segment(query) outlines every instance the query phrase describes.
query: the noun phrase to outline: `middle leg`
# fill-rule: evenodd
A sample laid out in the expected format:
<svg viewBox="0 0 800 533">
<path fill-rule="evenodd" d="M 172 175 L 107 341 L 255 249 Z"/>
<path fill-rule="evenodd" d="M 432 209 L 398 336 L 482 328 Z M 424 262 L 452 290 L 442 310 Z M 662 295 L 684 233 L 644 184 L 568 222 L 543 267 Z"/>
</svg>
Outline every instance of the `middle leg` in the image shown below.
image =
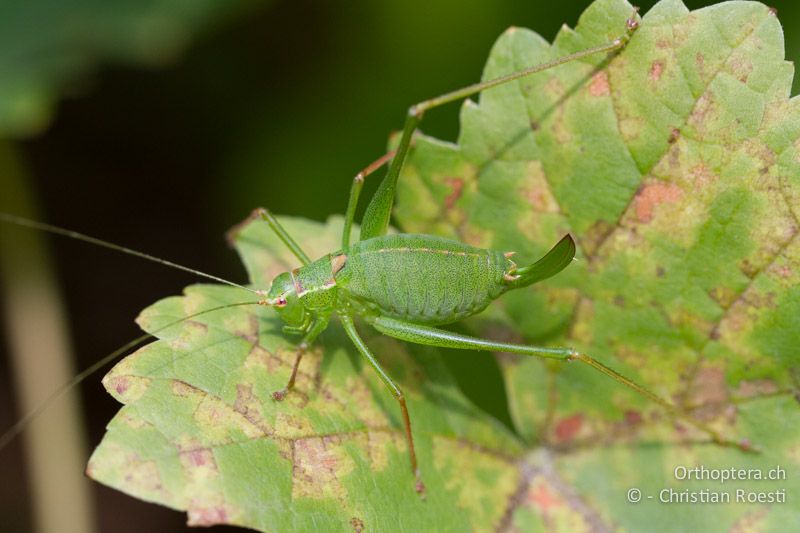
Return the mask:
<svg viewBox="0 0 800 533">
<path fill-rule="evenodd" d="M 392 159 L 395 155 L 395 151 L 390 151 L 366 167 L 355 176 L 351 187 L 350 194 L 345 216 L 345 223 L 342 238 L 342 248 L 348 248 L 351 234 L 351 229 L 354 219 L 359 197 L 366 177 L 375 172 Z"/>
<path fill-rule="evenodd" d="M 349 315 L 341 314 L 341 322 L 348 336 L 362 355 L 367 359 L 370 364 L 398 402 L 402 413 L 412 472 L 415 477 L 415 489 L 421 496 L 425 491 L 425 487 L 421 479 L 420 472 L 418 467 L 411 427 L 410 419 L 405 399 L 404 394 L 383 369 L 357 332 L 352 319 Z"/>
</svg>

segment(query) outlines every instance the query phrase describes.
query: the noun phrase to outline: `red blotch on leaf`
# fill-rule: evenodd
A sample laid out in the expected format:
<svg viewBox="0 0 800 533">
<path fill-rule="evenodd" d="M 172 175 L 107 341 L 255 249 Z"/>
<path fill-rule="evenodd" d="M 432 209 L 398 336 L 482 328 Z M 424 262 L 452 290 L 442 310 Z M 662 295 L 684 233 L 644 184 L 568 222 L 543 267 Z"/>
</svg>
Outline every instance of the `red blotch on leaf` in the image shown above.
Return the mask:
<svg viewBox="0 0 800 533">
<path fill-rule="evenodd" d="M 464 183 L 463 179 L 455 177 L 451 177 L 444 180 L 451 188 L 452 192 L 445 198 L 444 202 L 447 209 L 451 209 L 455 204 L 461 196 L 463 191 Z"/>
<path fill-rule="evenodd" d="M 583 423 L 583 415 L 579 414 L 575 414 L 558 422 L 555 427 L 554 432 L 556 439 L 560 442 L 568 441 L 574 438 L 579 432 Z"/>
<path fill-rule="evenodd" d="M 201 466 L 206 464 L 206 459 L 205 455 L 208 450 L 195 450 L 190 452 L 189 453 L 189 460 L 193 466 Z"/>
<path fill-rule="evenodd" d="M 638 425 L 644 420 L 640 412 L 633 410 L 626 410 L 624 416 L 625 422 L 629 425 Z"/>
<path fill-rule="evenodd" d="M 778 266 L 775 270 L 778 275 L 783 278 L 788 278 L 792 276 L 792 270 L 790 266 L 786 265 Z"/>
<path fill-rule="evenodd" d="M 589 86 L 589 94 L 596 97 L 609 95 L 610 91 L 608 75 L 605 71 L 601 71 L 594 75 Z"/>
<path fill-rule="evenodd" d="M 115 380 L 115 388 L 116 392 L 120 395 L 124 395 L 124 394 L 128 389 L 130 385 L 129 381 L 126 377 L 122 377 Z"/>
<path fill-rule="evenodd" d="M 682 189 L 675 184 L 658 182 L 646 185 L 639 191 L 635 199 L 635 209 L 637 218 L 642 222 L 648 222 L 652 220 L 654 211 L 659 204 L 667 202 L 677 202 L 681 197 L 683 193 Z"/>
<path fill-rule="evenodd" d="M 652 62 L 648 77 L 651 81 L 655 82 L 659 81 L 664 69 L 664 62 L 660 60 Z"/>
<path fill-rule="evenodd" d="M 558 507 L 561 503 L 560 499 L 555 495 L 544 485 L 540 484 L 531 490 L 528 496 L 528 501 L 545 512 L 555 507 Z"/>
</svg>

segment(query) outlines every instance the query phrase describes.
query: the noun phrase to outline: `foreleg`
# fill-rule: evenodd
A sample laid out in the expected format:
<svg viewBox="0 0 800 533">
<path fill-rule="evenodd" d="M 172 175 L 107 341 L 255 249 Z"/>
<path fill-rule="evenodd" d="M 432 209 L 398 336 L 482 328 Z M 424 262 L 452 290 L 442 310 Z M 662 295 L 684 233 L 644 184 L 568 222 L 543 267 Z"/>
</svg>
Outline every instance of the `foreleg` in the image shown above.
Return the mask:
<svg viewBox="0 0 800 533">
<path fill-rule="evenodd" d="M 348 248 L 351 234 L 351 229 L 355 216 L 359 197 L 366 177 L 373 173 L 384 165 L 394 157 L 396 151 L 391 151 L 386 154 L 366 167 L 355 176 L 351 187 L 349 199 L 345 217 L 345 223 L 342 238 L 342 248 Z"/>
<path fill-rule="evenodd" d="M 310 328 L 301 342 L 298 346 L 295 359 L 290 377 L 288 383 L 283 389 L 272 394 L 273 399 L 279 401 L 283 400 L 288 393 L 294 386 L 300 362 L 303 356 L 307 350 L 322 331 L 326 330 L 329 320 L 329 316 L 318 316 L 311 325 Z"/>
<path fill-rule="evenodd" d="M 287 247 L 300 261 L 304 265 L 310 264 L 311 260 L 298 244 L 280 224 L 275 216 L 265 208 L 255 208 L 247 218 L 232 228 L 226 235 L 227 240 L 231 245 L 235 240 L 242 229 L 254 220 L 260 219 L 265 221 L 274 232 Z"/>
</svg>

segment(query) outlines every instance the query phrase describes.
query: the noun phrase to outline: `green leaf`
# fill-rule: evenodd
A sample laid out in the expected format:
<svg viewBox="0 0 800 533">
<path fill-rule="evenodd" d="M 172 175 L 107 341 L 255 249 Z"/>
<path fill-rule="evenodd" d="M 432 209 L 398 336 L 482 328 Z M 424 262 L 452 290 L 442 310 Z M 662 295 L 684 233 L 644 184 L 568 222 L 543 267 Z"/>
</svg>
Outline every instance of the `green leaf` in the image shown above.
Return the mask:
<svg viewBox="0 0 800 533">
<path fill-rule="evenodd" d="M 800 367 L 800 245 L 797 240 L 800 191 L 800 101 L 788 98 L 794 69 L 783 58 L 783 34 L 776 16 L 763 4 L 731 1 L 690 13 L 678 0 L 663 0 L 647 13 L 627 48 L 612 58 L 594 57 L 483 92 L 478 103 L 466 102 L 461 113 L 462 128 L 457 145 L 419 136 L 399 183 L 397 215 L 406 231 L 445 234 L 475 245 L 518 251 L 517 262 L 532 261 L 567 231 L 577 238 L 579 262 L 537 288 L 511 293 L 468 324 L 477 333 L 498 335 L 500 328 L 529 342 L 577 347 L 681 406 L 730 437 L 750 440 L 764 451 L 752 455 L 703 443 L 708 439 L 685 424 L 672 422 L 655 406 L 597 372 L 572 365 L 555 366 L 531 359 L 502 357 L 514 422 L 534 450 L 559 450 L 547 465 L 564 486 L 539 490 L 535 481 L 528 485 L 529 498 L 514 511 L 514 523 L 524 530 L 549 519 L 551 512 L 570 500 L 584 510 L 590 524 L 638 530 L 668 529 L 678 508 L 682 528 L 724 530 L 738 526 L 767 531 L 800 519 L 796 504 L 716 504 L 672 505 L 645 500 L 636 506 L 627 502 L 626 491 L 634 486 L 657 499 L 661 488 L 723 491 L 735 497 L 735 489 L 797 493 L 800 488 L 800 411 L 796 397 Z M 552 46 L 530 31 L 512 28 L 494 46 L 483 77 L 487 79 L 608 41 L 620 34 L 631 6 L 620 0 L 598 0 L 583 14 L 576 30 L 562 29 Z M 675 479 L 674 468 L 679 465 L 724 468 L 785 468 L 787 480 L 720 483 L 713 481 L 688 482 Z"/>
<path fill-rule="evenodd" d="M 270 395 L 286 385 L 296 351 L 273 311 L 256 305 L 229 308 L 197 317 L 158 333 L 161 339 L 121 361 L 103 380 L 108 391 L 125 405 L 108 426 L 108 432 L 90 460 L 88 474 L 95 479 L 137 497 L 187 511 L 190 525 L 229 523 L 270 531 L 368 527 L 376 531 L 401 527 L 408 530 L 459 528 L 499 522 L 520 478 L 515 459 L 521 450 L 520 441 L 500 424 L 471 405 L 458 390 L 436 350 L 410 346 L 376 335 L 364 335 L 390 373 L 406 391 L 428 497 L 423 504 L 415 491 L 397 403 L 352 346 L 338 325 L 330 327 L 301 363 L 296 388 L 280 403 Z M 220 305 L 253 300 L 252 294 L 230 287 L 198 285 L 187 288 L 185 296 L 164 299 L 143 312 L 138 323 L 149 332 L 190 314 Z M 248 225 L 236 242 L 256 287 L 267 287 L 274 274 L 298 266 L 263 221 Z M 326 226 L 303 220 L 284 219 L 287 228 L 313 257 L 336 248 L 343 226 L 339 217 Z"/>
<path fill-rule="evenodd" d="M 9 1 L 0 3 L 0 134 L 11 136 L 29 135 L 42 129 L 49 121 L 59 96 L 92 71 L 99 61 L 112 61 L 153 65 L 160 65 L 171 61 L 184 50 L 197 31 L 253 2 L 249 0 L 221 2 L 210 0 L 160 0 L 108 2 L 103 0 L 29 0 L 19 2 Z"/>
<path fill-rule="evenodd" d="M 159 332 L 157 341 L 119 363 L 103 382 L 124 405 L 89 463 L 89 476 L 138 497 L 187 511 L 192 524 L 232 523 L 269 531 L 314 530 L 667 530 L 679 514 L 684 529 L 776 529 L 800 519 L 791 495 L 800 493 L 800 410 L 795 399 L 800 298 L 797 272 L 798 104 L 787 99 L 793 70 L 785 61 L 778 20 L 760 3 L 732 2 L 691 13 L 678 1 L 666 0 L 649 12 L 627 48 L 609 60 L 597 56 L 484 92 L 478 104 L 466 103 L 457 145 L 418 136 L 399 185 L 397 214 L 405 230 L 454 236 L 468 243 L 520 252 L 515 258 L 521 267 L 540 257 L 566 232 L 576 237 L 579 261 L 539 286 L 510 293 L 466 325 L 478 333 L 551 345 L 572 344 L 681 405 L 729 437 L 748 439 L 764 451 L 757 455 L 719 447 L 614 381 L 588 368 L 501 356 L 518 438 L 467 400 L 455 385 L 439 351 L 368 334 L 367 341 L 407 393 L 428 500 L 423 503 L 414 492 L 396 403 L 333 323 L 301 365 L 297 391 L 278 404 L 270 395 L 285 384 L 295 352 L 271 311 L 253 304 L 209 313 Z M 528 30 L 512 29 L 500 38 L 485 70 L 489 78 L 610 40 L 621 34 L 633 8 L 619 0 L 599 0 L 588 9 L 575 30 L 563 29 L 552 46 Z M 250 301 L 253 295 L 234 288 L 200 285 L 146 309 L 139 321 L 150 332 L 180 318 L 221 304 Z M 274 275 L 297 265 L 262 222 L 248 225 L 236 243 L 256 287 L 265 288 Z M 657 501 L 669 489 L 723 493 L 785 490 L 788 504 L 665 504 Z M 341 219 L 325 224 L 286 219 L 287 228 L 313 257 L 337 249 Z M 700 468 L 783 469 L 786 479 L 727 482 L 677 479 L 676 468 Z M 641 489 L 644 499 L 636 505 L 627 501 L 628 489 Z"/>
</svg>

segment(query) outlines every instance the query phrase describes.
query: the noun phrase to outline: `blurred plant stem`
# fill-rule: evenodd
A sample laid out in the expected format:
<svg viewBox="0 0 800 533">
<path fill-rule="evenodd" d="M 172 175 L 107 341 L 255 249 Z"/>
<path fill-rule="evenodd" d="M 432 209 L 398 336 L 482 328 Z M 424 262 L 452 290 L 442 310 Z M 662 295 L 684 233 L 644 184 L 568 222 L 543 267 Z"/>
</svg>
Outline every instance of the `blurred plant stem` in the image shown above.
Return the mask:
<svg viewBox="0 0 800 533">
<path fill-rule="evenodd" d="M 75 375 L 62 302 L 53 274 L 42 233 L 3 224 L 0 228 L 0 279 L 5 297 L 3 301 L 7 343 L 10 351 L 19 411 L 23 414 L 31 411 L 41 404 L 49 394 Z M 82 475 L 87 456 L 82 419 L 75 395 L 60 400 L 33 422 L 23 435 L 32 490 L 34 521 L 38 532 L 90 532 L 94 530 L 93 509 L 89 481 Z M 11 143 L 0 141 L 0 209 L 36 219 L 35 203 L 28 188 L 26 172 Z"/>
</svg>

